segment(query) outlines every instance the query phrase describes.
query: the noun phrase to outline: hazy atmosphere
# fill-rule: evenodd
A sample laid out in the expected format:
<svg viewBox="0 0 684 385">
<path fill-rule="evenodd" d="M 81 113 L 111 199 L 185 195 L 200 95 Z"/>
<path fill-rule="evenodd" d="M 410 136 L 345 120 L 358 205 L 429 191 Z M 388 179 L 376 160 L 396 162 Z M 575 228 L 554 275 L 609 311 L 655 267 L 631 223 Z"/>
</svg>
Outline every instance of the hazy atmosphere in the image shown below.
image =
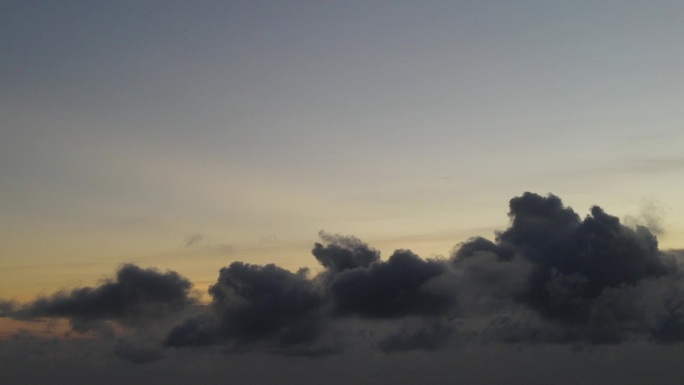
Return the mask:
<svg viewBox="0 0 684 385">
<path fill-rule="evenodd" d="M 58 2 L 8 1 L 0 13 L 0 377 L 11 384 L 72 383 L 404 384 L 679 384 L 684 374 L 684 153 L 684 4 L 677 1 L 420 1 Z"/>
</svg>

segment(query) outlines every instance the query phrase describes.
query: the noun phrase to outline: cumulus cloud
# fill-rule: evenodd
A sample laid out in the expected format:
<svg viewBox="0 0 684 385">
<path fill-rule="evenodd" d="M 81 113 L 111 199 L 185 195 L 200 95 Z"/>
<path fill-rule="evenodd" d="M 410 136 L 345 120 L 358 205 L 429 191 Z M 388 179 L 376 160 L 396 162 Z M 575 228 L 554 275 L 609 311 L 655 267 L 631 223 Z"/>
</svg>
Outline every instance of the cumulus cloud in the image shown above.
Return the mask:
<svg viewBox="0 0 684 385">
<path fill-rule="evenodd" d="M 546 340 L 558 342 L 618 343 L 635 336 L 656 337 L 655 331 L 663 328 L 652 324 L 657 314 L 644 315 L 651 307 L 639 298 L 663 299 L 661 291 L 671 292 L 679 283 L 679 270 L 669 257 L 658 249 L 657 239 L 646 227 L 638 226 L 634 229 L 621 224 L 618 218 L 608 215 L 598 206 L 592 207 L 590 215 L 582 219 L 569 207 L 565 207 L 557 196 L 551 195 L 545 197 L 526 192 L 520 197 L 513 198 L 510 203 L 511 226 L 497 235 L 494 242 L 476 238 L 464 244 L 452 255 L 456 265 L 464 265 L 468 259 L 481 259 L 493 254 L 501 264 L 527 263 L 530 267 L 527 273 L 522 269 L 524 284 L 511 292 L 510 300 L 534 310 L 540 318 L 531 325 L 529 321 L 507 316 L 490 325 L 490 338 L 493 330 L 504 339 L 509 335 L 528 335 L 529 340 Z M 675 322 L 675 312 L 660 323 Z M 528 332 L 514 331 L 516 324 Z M 662 313 L 667 311 L 661 308 L 649 311 Z"/>
<path fill-rule="evenodd" d="M 665 208 L 658 202 L 652 199 L 643 199 L 640 206 L 640 213 L 636 216 L 626 216 L 624 219 L 625 224 L 634 227 L 641 225 L 647 227 L 653 234 L 660 235 L 664 234 L 665 230 L 662 222 L 666 212 Z"/>
<path fill-rule="evenodd" d="M 333 274 L 346 270 L 360 267 L 365 268 L 369 267 L 371 263 L 376 262 L 380 260 L 380 252 L 370 247 L 355 237 L 351 236 L 332 235 L 321 231 L 318 236 L 327 244 L 315 243 L 312 252 L 313 255 L 320 264 Z"/>
<path fill-rule="evenodd" d="M 85 331 L 95 327 L 101 321 L 117 321 L 124 325 L 139 323 L 160 318 L 183 309 L 195 301 L 190 295 L 192 285 L 187 279 L 172 271 L 163 273 L 153 269 L 143 269 L 133 264 L 126 264 L 118 270 L 114 279 L 106 280 L 100 286 L 76 288 L 70 291 L 61 291 L 46 297 L 40 298 L 15 310 L 14 316 L 26 318 L 66 318 L 70 320 L 73 328 L 79 331 Z"/>
<path fill-rule="evenodd" d="M 12 315 L 15 311 L 17 307 L 17 303 L 13 301 L 0 299 L 0 317 L 7 317 Z"/>
<path fill-rule="evenodd" d="M 305 269 L 294 273 L 271 264 L 263 266 L 235 262 L 228 267 L 221 269 L 217 282 L 208 289 L 212 299 L 209 313 L 191 318 L 174 328 L 169 334 L 165 344 L 172 346 L 187 346 L 223 343 L 232 345 L 236 348 L 242 348 L 260 342 L 267 342 L 270 347 L 279 348 L 304 345 L 315 340 L 321 329 L 321 320 L 320 309 L 324 301 L 323 293 L 316 287 L 315 283 L 307 278 Z"/>
<path fill-rule="evenodd" d="M 357 319 L 373 330 L 385 328 L 384 332 L 375 333 L 374 342 L 381 351 L 431 350 L 464 343 L 555 343 L 613 344 L 636 338 L 670 342 L 684 340 L 684 295 L 677 257 L 659 251 L 656 236 L 644 226 L 628 227 L 596 205 L 584 219 L 554 195 L 543 196 L 527 193 L 511 199 L 509 206 L 510 226 L 492 239 L 476 237 L 458 245 L 448 259 L 423 259 L 409 250 L 397 250 L 386 260 L 381 259 L 379 252 L 357 238 L 319 232 L 321 241 L 314 244 L 312 254 L 324 270 L 311 278 L 305 270 L 293 274 L 274 265 L 258 266 L 237 262 L 221 270 L 218 281 L 211 287 L 212 304 L 205 313 L 188 319 L 174 328 L 166 339 L 169 346 L 220 344 L 233 347 L 268 346 L 282 353 L 308 346 L 317 346 L 345 320 Z"/>
<path fill-rule="evenodd" d="M 428 315 L 445 313 L 452 299 L 447 295 L 430 290 L 427 285 L 430 280 L 443 274 L 446 269 L 444 262 L 435 260 L 424 260 L 415 254 L 407 250 L 398 250 L 386 261 L 376 261 L 365 267 L 359 267 L 337 273 L 330 282 L 327 290 L 329 294 L 335 311 L 339 314 L 345 315 L 350 314 L 373 318 L 390 318 L 414 315 Z"/>
<path fill-rule="evenodd" d="M 684 342 L 684 273 L 680 266 L 684 253 L 660 251 L 656 236 L 645 226 L 627 226 L 595 205 L 583 219 L 557 196 L 526 193 L 509 201 L 510 226 L 492 238 L 476 237 L 457 245 L 447 259 L 423 259 L 409 250 L 397 250 L 384 260 L 379 251 L 355 237 L 319 232 L 320 239 L 310 251 L 323 270 L 313 275 L 307 268 L 292 272 L 277 266 L 234 262 L 220 270 L 217 281 L 209 287 L 210 304 L 195 304 L 189 295 L 190 282 L 177 274 L 127 265 L 120 269 L 116 277 L 97 286 L 62 292 L 19 306 L 6 301 L 0 304 L 0 312 L 14 317 L 68 317 L 75 329 L 91 327 L 104 319 L 132 326 L 141 320 L 160 319 L 177 310 L 187 311 L 162 332 L 141 342 L 134 338 L 120 341 L 115 348 L 115 355 L 138 365 L 163 358 L 162 346 L 176 348 L 214 346 L 227 352 L 262 351 L 286 355 L 321 356 L 340 352 L 346 345 L 364 340 L 384 352 L 442 349 L 470 344 L 549 344 L 596 345 L 617 344 L 636 339 L 665 343 Z"/>
<path fill-rule="evenodd" d="M 426 283 L 445 272 L 445 261 L 424 260 L 407 250 L 398 250 L 386 261 L 380 260 L 380 253 L 354 237 L 328 234 L 321 232 L 320 237 L 325 244 L 315 243 L 312 253 L 325 269 L 318 275 L 310 277 L 306 268 L 294 273 L 273 265 L 260 266 L 236 262 L 221 270 L 217 282 L 208 289 L 212 299 L 207 313 L 190 318 L 170 331 L 165 344 L 177 347 L 216 344 L 223 344 L 231 348 L 246 349 L 264 345 L 282 354 L 297 352 L 308 355 L 332 353 L 336 349 L 322 336 L 330 336 L 336 320 L 353 317 L 385 319 L 421 315 L 444 314 L 450 305 L 451 296 L 430 289 Z"/>
</svg>

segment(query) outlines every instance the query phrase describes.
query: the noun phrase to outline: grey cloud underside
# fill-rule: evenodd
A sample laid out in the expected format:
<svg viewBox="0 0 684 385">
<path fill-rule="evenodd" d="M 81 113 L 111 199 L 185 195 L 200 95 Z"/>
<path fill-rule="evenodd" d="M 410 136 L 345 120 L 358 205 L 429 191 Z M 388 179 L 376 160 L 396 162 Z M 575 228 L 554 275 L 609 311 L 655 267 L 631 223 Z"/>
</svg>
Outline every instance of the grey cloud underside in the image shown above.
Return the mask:
<svg viewBox="0 0 684 385">
<path fill-rule="evenodd" d="M 0 299 L 0 317 L 2 317 L 11 316 L 15 311 L 17 307 L 16 303 L 12 301 L 4 300 Z"/>
<path fill-rule="evenodd" d="M 16 318 L 32 319 L 41 318 L 68 318 L 74 330 L 82 332 L 90 330 L 102 330 L 102 321 L 115 321 L 127 326 L 133 326 L 156 320 L 181 311 L 196 301 L 190 296 L 192 285 L 187 279 L 172 271 L 162 273 L 154 269 L 143 269 L 130 263 L 121 267 L 113 280 L 109 280 L 96 287 L 86 287 L 74 289 L 70 291 L 60 291 L 48 297 L 40 298 L 33 302 L 20 307 L 16 307 L 12 314 Z"/>
<path fill-rule="evenodd" d="M 294 273 L 273 265 L 259 266 L 237 262 L 220 270 L 218 281 L 209 290 L 212 300 L 209 314 L 203 314 L 189 319 L 171 331 L 166 343 L 172 346 L 207 345 L 220 342 L 241 347 L 265 341 L 277 348 L 311 343 L 316 340 L 322 328 L 323 319 L 322 308 L 325 303 L 325 295 L 312 280 L 307 279 L 305 270 Z"/>
<path fill-rule="evenodd" d="M 121 338 L 114 347 L 114 355 L 118 358 L 131 362 L 132 364 L 139 365 L 148 364 L 165 358 L 164 353 L 158 346 L 146 346 L 138 342 L 132 342 Z"/>
<path fill-rule="evenodd" d="M 557 197 L 526 193 L 510 200 L 510 226 L 490 240 L 478 236 L 460 244 L 447 259 L 423 259 L 408 250 L 397 250 L 384 261 L 379 252 L 355 237 L 320 233 L 321 243 L 315 243 L 311 253 L 324 269 L 314 276 L 306 268 L 294 273 L 272 264 L 263 266 L 237 262 L 221 269 L 217 280 L 210 288 L 211 304 L 197 306 L 188 296 L 190 283 L 175 273 L 161 273 L 128 265 L 120 270 L 116 279 L 98 287 L 80 289 L 37 300 L 18 311 L 9 302 L 3 305 L 4 312 L 41 317 L 66 317 L 75 322 L 106 319 L 132 324 L 134 319 L 150 318 L 179 309 L 194 309 L 193 314 L 170 326 L 161 345 L 174 348 L 213 346 L 232 353 L 254 350 L 289 355 L 320 356 L 338 353 L 351 343 L 369 343 L 382 351 L 434 350 L 476 343 L 602 345 L 637 339 L 668 343 L 684 342 L 684 274 L 680 268 L 681 254 L 660 252 L 656 238 L 646 227 L 627 227 L 597 206 L 583 219 Z M 131 341 L 117 345 L 117 355 L 136 363 L 150 362 L 163 356 L 155 347 L 134 345 Z"/>
<path fill-rule="evenodd" d="M 527 193 L 510 201 L 510 227 L 491 240 L 478 237 L 459 245 L 448 259 L 424 260 L 407 250 L 397 250 L 386 260 L 381 260 L 379 252 L 354 237 L 319 233 L 322 242 L 314 244 L 312 254 L 325 270 L 311 278 L 305 270 L 292 274 L 273 265 L 259 266 L 237 262 L 221 270 L 218 281 L 211 288 L 212 303 L 205 314 L 188 319 L 170 331 L 165 344 L 176 347 L 219 344 L 242 349 L 266 347 L 278 352 L 309 352 L 332 346 L 341 348 L 346 340 L 333 340 L 330 336 L 339 336 L 342 322 L 351 319 L 360 320 L 367 337 L 382 351 L 429 350 L 466 343 L 556 343 L 614 344 L 638 337 L 665 342 L 684 341 L 684 299 L 678 257 L 659 251 L 656 238 L 645 226 L 627 227 L 598 207 L 593 207 L 588 217 L 582 218 L 556 196 Z"/>
</svg>

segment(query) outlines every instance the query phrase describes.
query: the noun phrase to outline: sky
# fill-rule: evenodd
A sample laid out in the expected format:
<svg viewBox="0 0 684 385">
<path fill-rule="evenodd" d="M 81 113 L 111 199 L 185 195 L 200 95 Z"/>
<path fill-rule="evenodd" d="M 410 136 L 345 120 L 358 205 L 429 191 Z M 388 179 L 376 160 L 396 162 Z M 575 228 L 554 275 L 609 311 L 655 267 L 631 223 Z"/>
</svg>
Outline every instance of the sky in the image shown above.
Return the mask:
<svg viewBox="0 0 684 385">
<path fill-rule="evenodd" d="M 160 379 L 172 384 L 193 378 L 207 382 L 270 383 L 436 383 L 535 384 L 606 383 L 606 375 L 632 384 L 676 383 L 684 335 L 684 283 L 680 266 L 684 244 L 684 155 L 683 3 L 676 1 L 288 1 L 123 1 L 3 2 L 0 21 L 0 353 L 16 383 L 40 383 L 54 378 L 137 383 Z"/>
</svg>

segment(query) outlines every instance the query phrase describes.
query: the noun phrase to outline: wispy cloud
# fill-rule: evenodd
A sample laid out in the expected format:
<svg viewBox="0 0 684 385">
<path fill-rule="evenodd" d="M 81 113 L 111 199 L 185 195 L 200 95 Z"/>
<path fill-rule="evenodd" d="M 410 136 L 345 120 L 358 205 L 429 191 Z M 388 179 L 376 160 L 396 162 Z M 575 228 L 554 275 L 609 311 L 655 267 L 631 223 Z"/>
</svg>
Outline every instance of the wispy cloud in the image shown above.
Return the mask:
<svg viewBox="0 0 684 385">
<path fill-rule="evenodd" d="M 202 241 L 203 237 L 201 234 L 197 233 L 187 236 L 183 242 L 183 246 L 186 248 L 192 247 L 192 246 L 196 245 Z"/>
</svg>

